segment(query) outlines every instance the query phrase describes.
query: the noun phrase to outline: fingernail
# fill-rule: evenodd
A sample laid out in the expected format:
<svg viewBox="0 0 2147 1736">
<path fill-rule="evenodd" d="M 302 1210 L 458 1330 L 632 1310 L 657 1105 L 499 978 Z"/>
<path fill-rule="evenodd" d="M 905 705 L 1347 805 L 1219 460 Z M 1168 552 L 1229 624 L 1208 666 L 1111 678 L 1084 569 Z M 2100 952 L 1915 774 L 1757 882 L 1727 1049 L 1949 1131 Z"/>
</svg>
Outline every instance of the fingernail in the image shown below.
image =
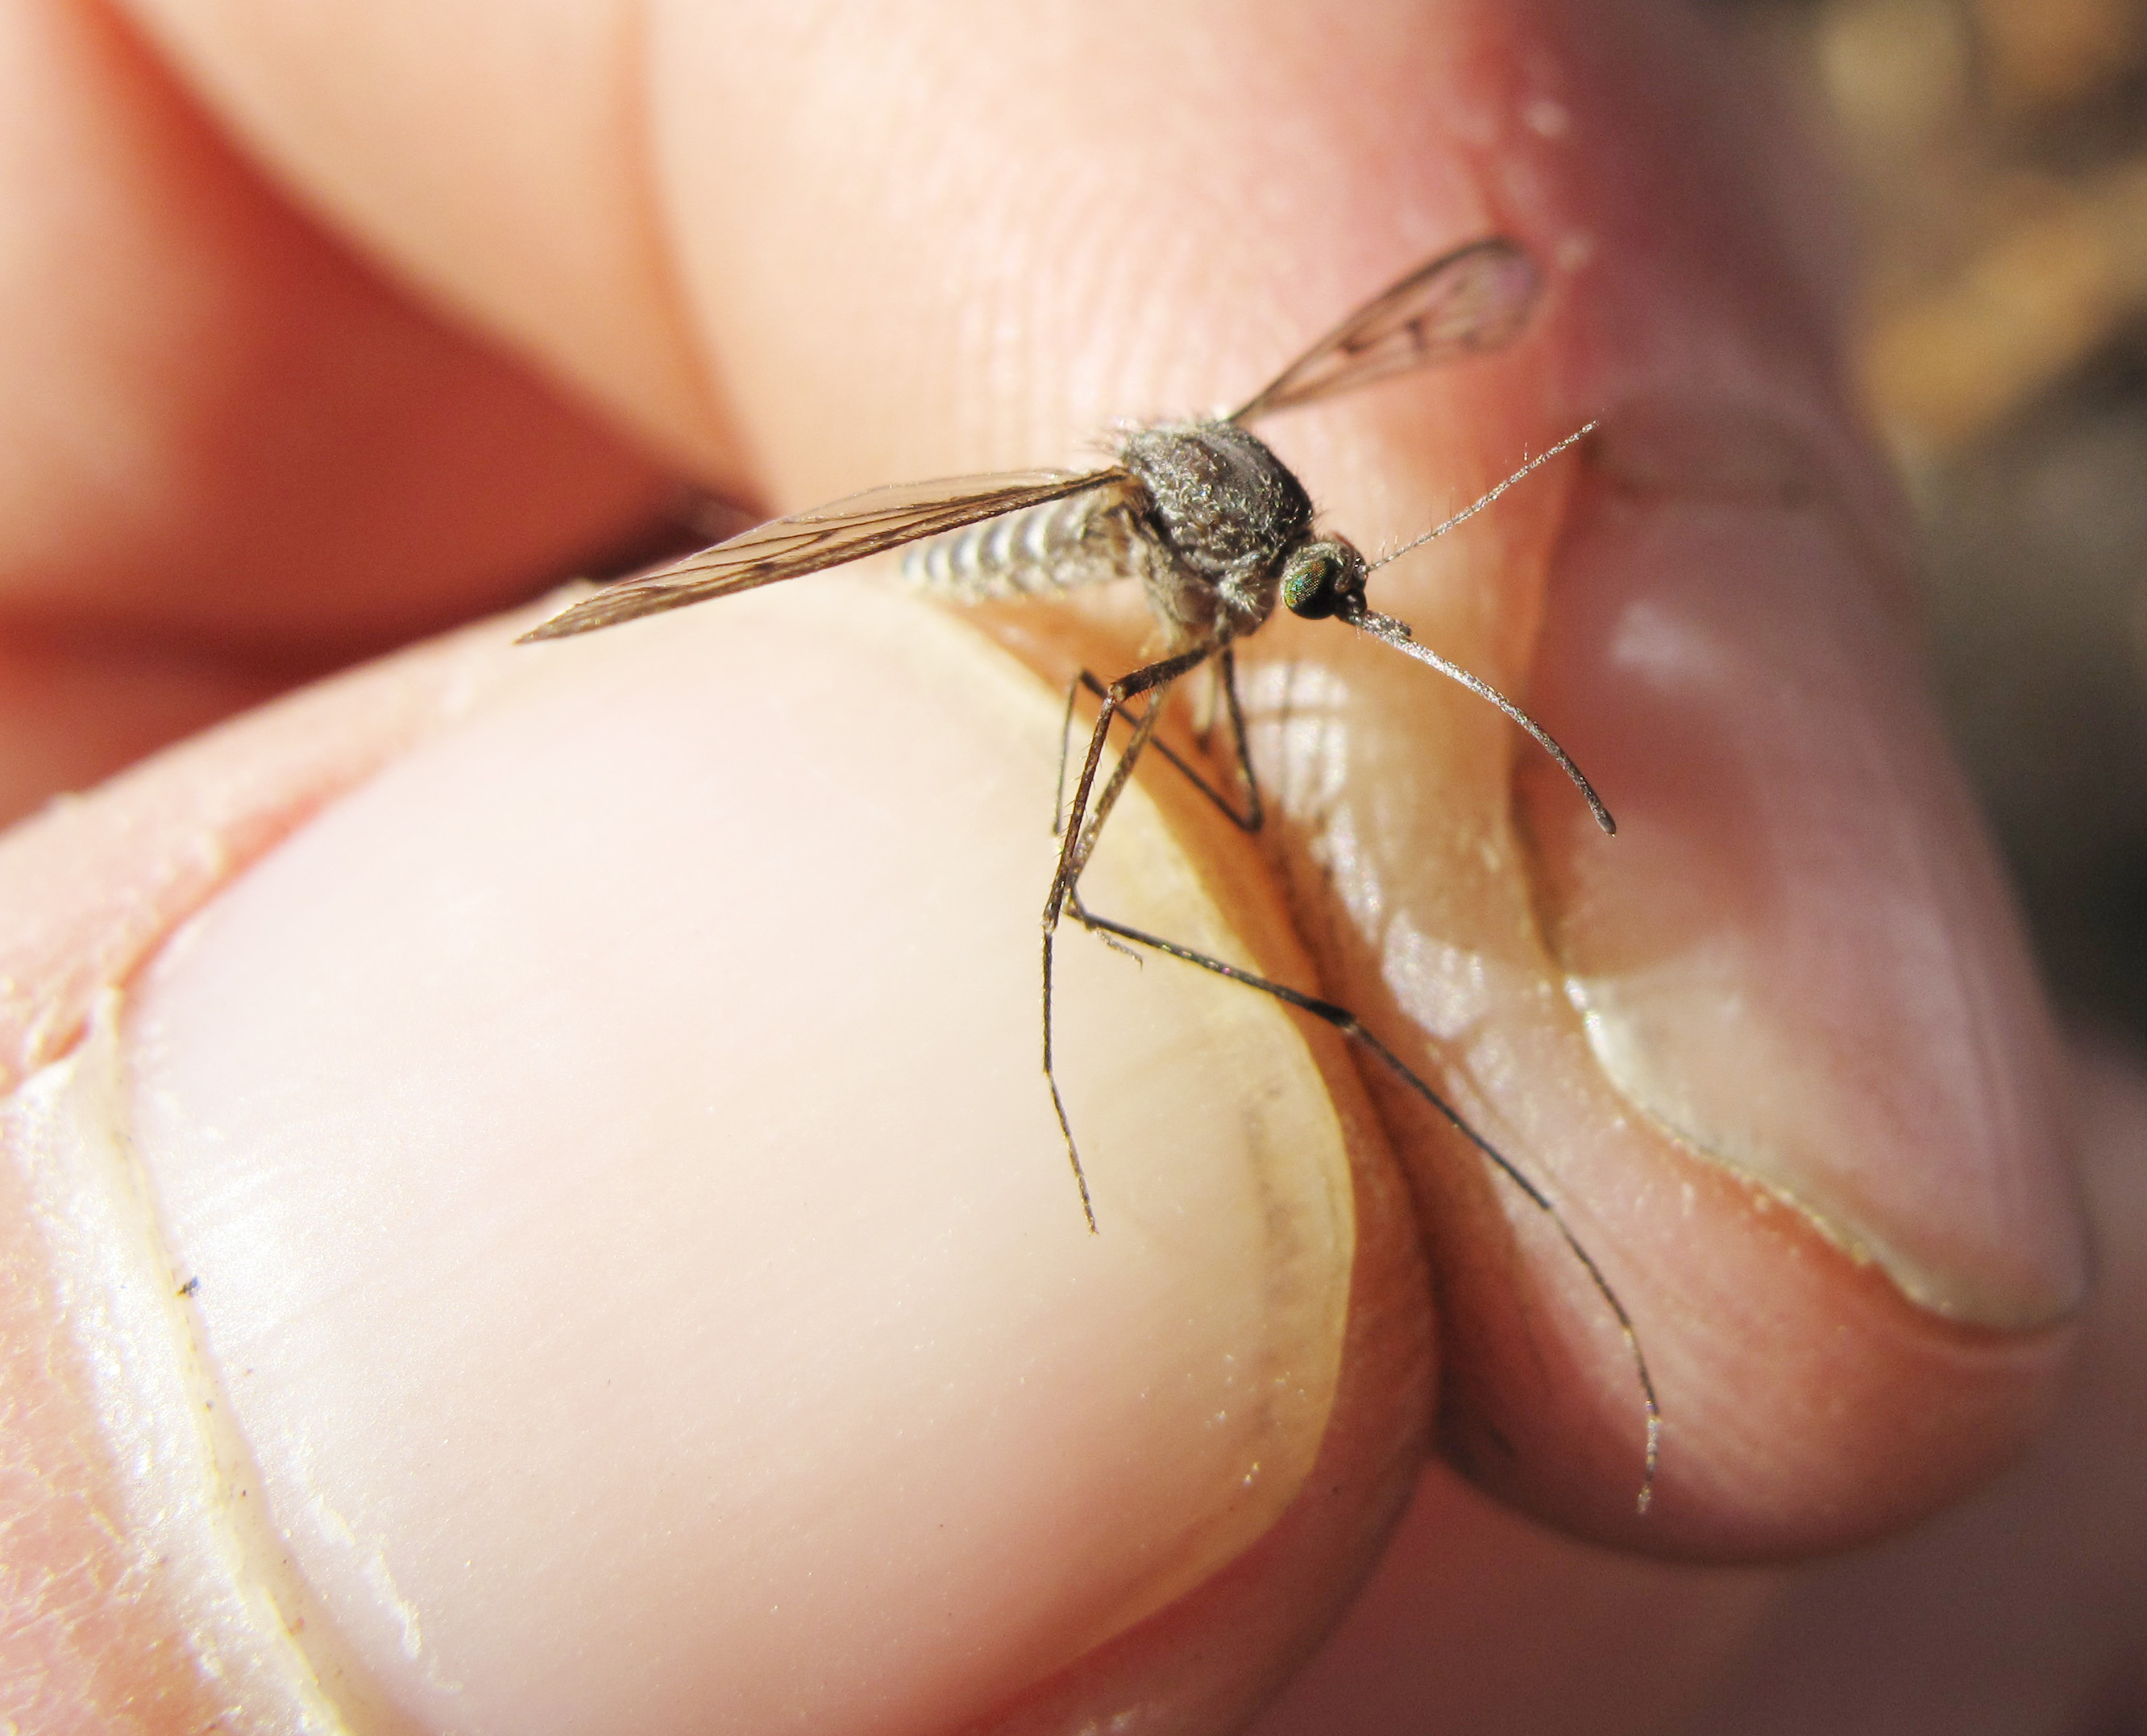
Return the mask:
<svg viewBox="0 0 2147 1736">
<path fill-rule="evenodd" d="M 1271 1002 L 1164 959 L 1139 965 L 1069 930 L 1061 939 L 1060 1068 L 1101 1226 L 1088 1233 L 1038 1065 L 1038 954 L 1063 699 L 970 628 L 910 601 L 832 578 L 539 650 L 483 708 L 326 812 L 218 897 L 146 973 L 128 1021 L 134 1134 L 212 1365 L 260 1470 L 259 1485 L 322 1614 L 397 1713 L 425 1728 L 699 1728 L 713 1706 L 743 1726 L 803 1720 L 822 1728 L 983 1712 L 1215 1572 L 1269 1528 L 1313 1463 L 1335 1386 L 1354 1235 L 1343 1134 L 1302 1035 Z M 1084 887 L 1098 907 L 1197 945 L 1240 948 L 1162 819 L 1134 791 Z"/>
<path fill-rule="evenodd" d="M 1537 671 L 1549 711 L 1619 817 L 1614 845 L 1581 838 L 1558 792 L 1528 773 L 1556 944 L 1598 1062 L 1627 1098 L 1685 1143 L 1791 1203 L 1849 1254 L 1879 1267 L 1912 1302 L 1964 1323 L 2024 1329 L 2074 1308 L 2086 1282 L 2084 1244 L 2060 1134 L 2051 1032 L 2011 900 L 1864 544 L 1793 438 L 1734 414 L 1695 412 L 1611 423 L 1558 565 L 1559 597 Z"/>
</svg>

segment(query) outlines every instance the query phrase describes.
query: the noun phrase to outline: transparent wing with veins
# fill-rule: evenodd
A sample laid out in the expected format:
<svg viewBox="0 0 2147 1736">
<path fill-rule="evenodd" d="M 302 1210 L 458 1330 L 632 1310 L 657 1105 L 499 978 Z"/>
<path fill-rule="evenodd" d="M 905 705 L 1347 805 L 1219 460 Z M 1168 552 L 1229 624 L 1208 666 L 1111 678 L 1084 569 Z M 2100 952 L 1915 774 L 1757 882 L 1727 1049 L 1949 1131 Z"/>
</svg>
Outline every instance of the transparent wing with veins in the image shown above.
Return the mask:
<svg viewBox="0 0 2147 1736">
<path fill-rule="evenodd" d="M 1495 350 L 1511 340 L 1524 325 L 1541 292 L 1542 278 L 1528 256 L 1514 241 L 1495 237 L 1473 243 L 1425 265 L 1380 295 L 1324 337 L 1227 420 L 1239 423 L 1345 393 L 1404 373 Z"/>
<path fill-rule="evenodd" d="M 1114 467 L 1084 473 L 1043 470 L 947 478 L 880 487 L 756 527 L 724 543 L 608 587 L 523 636 L 526 642 L 570 636 L 818 571 L 1093 489 L 1139 486 L 1126 470 Z M 1405 372 L 1497 349 L 1524 325 L 1541 291 L 1541 275 L 1516 243 L 1496 236 L 1466 245 L 1412 273 L 1331 332 L 1228 420 L 1239 423 L 1329 398 Z"/>
<path fill-rule="evenodd" d="M 839 565 L 982 521 L 1129 479 L 1125 472 L 1112 468 L 1084 473 L 1043 470 L 938 479 L 876 488 L 798 514 L 768 521 L 723 543 L 608 586 L 523 635 L 523 643 L 570 636 Z"/>
</svg>

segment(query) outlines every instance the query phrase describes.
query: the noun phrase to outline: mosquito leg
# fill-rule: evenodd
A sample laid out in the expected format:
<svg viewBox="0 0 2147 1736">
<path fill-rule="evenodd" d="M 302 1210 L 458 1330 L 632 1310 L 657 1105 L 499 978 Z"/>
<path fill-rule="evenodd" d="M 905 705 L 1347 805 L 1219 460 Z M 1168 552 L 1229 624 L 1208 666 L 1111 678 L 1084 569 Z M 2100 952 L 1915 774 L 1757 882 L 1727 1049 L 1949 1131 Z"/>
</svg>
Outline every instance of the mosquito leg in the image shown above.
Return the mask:
<svg viewBox="0 0 2147 1736">
<path fill-rule="evenodd" d="M 1136 716 L 1122 709 L 1120 715 L 1134 717 L 1134 732 L 1104 782 L 1092 795 L 1080 837 L 1073 857 L 1069 888 L 1086 866 L 1099 841 L 1103 828 L 1129 785 L 1140 760 L 1150 745 L 1160 720 L 1162 701 L 1170 690 L 1167 683 L 1157 688 L 1149 705 Z"/>
<path fill-rule="evenodd" d="M 1114 805 L 1159 717 L 1159 704 L 1170 684 L 1213 654 L 1213 646 L 1203 645 L 1135 670 L 1106 688 L 1073 800 L 1064 818 L 1059 858 L 1043 914 L 1045 928 L 1055 927 L 1069 890 L 1094 848 L 1100 821 Z M 1135 723 L 1134 737 L 1099 795 L 1095 784 L 1112 720 L 1127 702 L 1154 692 L 1158 697 Z M 1091 813 L 1093 795 L 1097 813 Z"/>
<path fill-rule="evenodd" d="M 1097 1228 L 1089 1189 L 1055 1073 L 1053 1036 L 1053 952 L 1056 930 L 1066 904 L 1103 825 L 1160 717 L 1160 703 L 1171 683 L 1211 655 L 1212 648 L 1204 646 L 1139 669 L 1105 689 L 1072 803 L 1063 816 L 1059 856 L 1042 920 L 1042 982 L 1041 1009 L 1043 1067 L 1091 1233 Z M 1134 738 L 1102 791 L 1095 793 L 1093 815 L 1091 798 L 1111 722 L 1128 700 L 1151 693 L 1155 696 L 1135 723 Z"/>
<path fill-rule="evenodd" d="M 1054 1112 L 1062 1133 L 1089 1231 L 1093 1235 L 1099 1232 L 1090 1192 L 1056 1077 L 1053 1058 L 1052 1009 L 1054 929 L 1048 925 L 1042 934 L 1043 1030 L 1043 1066 Z"/>
<path fill-rule="evenodd" d="M 1234 743 L 1237 772 L 1245 800 L 1245 810 L 1241 816 L 1216 798 L 1241 829 L 1250 833 L 1261 830 L 1265 818 L 1262 795 L 1251 758 L 1236 678 L 1234 647 L 1225 646 L 1218 658 L 1219 682 Z"/>
<path fill-rule="evenodd" d="M 1662 1415 L 1652 1375 L 1629 1313 L 1600 1268 L 1543 1189 L 1483 1135 L 1449 1103 L 1344 1007 L 1310 995 L 1169 939 L 1098 915 L 1083 905 L 1076 888 L 1068 888 L 1067 911 L 1084 927 L 1179 959 L 1268 995 L 1326 1023 L 1369 1052 L 1454 1128 L 1533 1205 L 1545 1213 L 1617 1323 L 1629 1351 L 1644 1406 L 1646 1433 L 1643 1479 L 1637 1499 L 1638 1509 L 1644 1513 L 1651 1503 L 1659 1459 Z"/>
<path fill-rule="evenodd" d="M 1066 771 L 1071 761 L 1071 744 L 1077 698 L 1084 690 L 1099 700 L 1108 698 L 1108 688 L 1093 672 L 1084 668 L 1069 683 L 1062 728 L 1058 784 L 1052 829 L 1053 838 L 1062 835 L 1065 808 Z M 1228 798 L 1209 781 L 1195 766 L 1160 739 L 1153 739 L 1146 745 L 1162 756 L 1241 829 L 1246 826 L 1245 818 L 1231 807 Z M 1146 708 L 1138 711 L 1128 705 L 1115 707 L 1114 716 L 1138 729 L 1147 716 Z"/>
<path fill-rule="evenodd" d="M 1229 692 L 1229 700 L 1237 759 L 1251 799 L 1244 812 L 1233 806 L 1229 798 L 1214 785 L 1196 765 L 1159 738 L 1149 743 L 1149 749 L 1162 756 L 1240 831 L 1259 831 L 1263 819 L 1257 785 L 1253 779 L 1234 692 Z M 1065 768 L 1070 759 L 1073 714 L 1077 695 L 1084 690 L 1100 700 L 1107 696 L 1106 686 L 1091 672 L 1084 669 L 1069 685 L 1065 724 L 1063 734 L 1058 801 L 1054 811 L 1053 837 L 1059 836 L 1064 797 Z M 1117 713 L 1130 725 L 1137 725 L 1145 713 L 1122 705 Z"/>
<path fill-rule="evenodd" d="M 1065 813 L 1067 770 L 1070 758 L 1077 698 L 1084 686 L 1099 698 L 1105 696 L 1103 686 L 1093 674 L 1084 668 L 1068 686 L 1062 724 L 1060 750 L 1051 833 L 1054 838 L 1062 835 Z"/>
<path fill-rule="evenodd" d="M 1089 800 L 1112 721 L 1125 708 L 1121 698 L 1105 687 L 1085 668 L 1069 686 L 1063 732 L 1058 795 L 1055 803 L 1053 835 L 1063 840 L 1045 916 L 1047 931 L 1055 925 Z M 1094 724 L 1072 807 L 1066 804 L 1064 769 L 1068 757 L 1075 700 L 1084 686 L 1103 702 Z M 1129 713 L 1139 737 L 1140 717 Z"/>
<path fill-rule="evenodd" d="M 1133 735 L 1101 790 L 1091 799 L 1084 828 L 1074 850 L 1069 883 L 1077 881 L 1100 838 L 1102 829 L 1123 793 L 1142 754 L 1151 743 L 1164 699 L 1169 690 L 1167 684 L 1156 689 L 1149 705 L 1139 714 L 1121 707 L 1116 715 L 1131 719 L 1134 726 Z M 1114 937 L 1099 933 L 1099 937 L 1110 948 L 1141 963 L 1142 955 Z"/>
</svg>

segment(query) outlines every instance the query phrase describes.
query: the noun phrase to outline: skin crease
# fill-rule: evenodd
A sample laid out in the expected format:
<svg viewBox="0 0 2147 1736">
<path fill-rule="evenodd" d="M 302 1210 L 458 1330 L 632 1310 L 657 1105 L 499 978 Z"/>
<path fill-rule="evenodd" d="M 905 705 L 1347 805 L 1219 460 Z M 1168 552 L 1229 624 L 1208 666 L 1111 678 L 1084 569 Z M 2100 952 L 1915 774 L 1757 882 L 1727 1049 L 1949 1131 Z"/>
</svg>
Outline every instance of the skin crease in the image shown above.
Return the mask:
<svg viewBox="0 0 2147 1736">
<path fill-rule="evenodd" d="M 1194 407 L 1249 386 L 1358 295 L 1452 239 L 1599 209 L 1594 304 L 1555 298 L 1524 353 L 1276 431 L 1340 523 L 1369 544 L 1408 531 L 1601 403 L 1744 391 L 1827 490 L 1886 595 L 1891 521 L 1834 394 L 1814 214 L 1786 173 L 1734 143 L 1753 123 L 1698 25 L 1669 6 L 1369 8 L 1341 25 L 1290 7 L 1109 21 L 1036 32 L 948 19 L 738 16 L 709 8 L 406 11 L 143 4 L 150 49 L 95 9 L 12 0 L 21 100 L 3 103 L 33 277 L 3 328 L 65 338 L 12 359 L 18 447 L 51 468 L 13 474 L 0 633 L 53 678 L 5 715 L 21 798 L 84 778 L 82 717 L 109 718 L 114 761 L 305 672 L 482 613 L 655 525 L 675 473 L 782 509 L 893 478 L 1061 459 L 1114 414 Z M 1786 1557 L 1891 1531 L 1971 1489 L 2031 1436 L 2059 1383 L 2064 1330 L 2000 1333 L 1938 1321 L 1779 1217 L 1754 1233 L 1747 1190 L 1669 1153 L 1644 1186 L 1578 1164 L 1572 1215 L 1638 1312 L 1677 1408 L 1658 1514 L 1631 1518 L 1635 1420 L 1624 1350 L 1542 1227 L 1399 1128 L 1455 1318 L 1448 1438 L 1485 1483 L 1579 1532 L 1702 1563 Z M 1854 1583 L 1617 1557 L 1538 1529 L 1435 1470 L 1343 1648 L 1385 1632 L 1383 1708 L 1362 1670 L 1315 1669 L 1276 1728 L 1394 1728 L 1390 1708 L 1436 1703 L 1485 1728 L 1659 1727 L 1714 1694 L 1750 1728 L 1827 1660 L 1833 1722 L 1888 1703 L 1892 1663 L 1876 1643 L 1844 1673 L 1830 1595 L 1917 1633 L 1960 1581 L 1942 1545 L 1904 1545 Z M 1177 1605 L 996 1705 L 948 1704 L 940 1723 L 1048 1731 L 1134 1707 L 1134 1728 L 1234 1728 L 1319 1638 L 1417 1479 L 1431 1403 L 1430 1287 L 1398 1172 L 1374 1134 L 1358 1140 L 1360 1242 L 1341 1400 L 1309 1493 L 1252 1552 Z M 77 828 L 43 831 L 11 908 L 44 914 L 9 960 L 11 1078 L 62 1048 L 98 983 L 123 978 L 234 870 L 499 678 L 492 626 L 149 768 Z M 126 1597 L 92 1562 L 111 1474 L 28 1357 L 9 1378 L 13 1559 L 49 1563 L 53 1578 L 9 1580 L 11 1662 L 60 1635 L 104 1664 L 81 1703 L 28 1705 L 22 1728 L 193 1728 L 203 1703 L 157 1599 Z M 1519 687 L 1561 618 L 1558 586 L 1645 463 L 1614 448 L 1513 503 L 1379 596 L 1444 649 Z M 2138 1612 L 2122 1559 L 2084 1589 L 2069 1541 L 2109 1526 L 2124 1463 L 2096 1397 L 2138 1382 L 2137 1334 L 2104 1311 L 2050 1441 L 1980 1508 L 1994 1534 L 2017 1513 L 2053 1546 L 2005 1583 L 2021 1600 Z M 1387 778 L 1448 813 L 1504 813 L 1512 748 L 1496 723 L 1347 648 L 1354 778 Z M 1307 898 L 1313 823 L 1290 809 L 1273 857 L 1329 988 L 1371 1014 L 1393 1012 L 1376 962 Z M 2124 1711 L 2125 1623 L 2101 1647 L 2052 1648 L 2035 1728 Z M 1532 1088 L 1547 1120 L 1599 1125 L 1608 1101 L 1569 1029 Z M 1416 869 L 1494 928 L 1529 892 L 1518 848 L 1477 883 L 1434 857 Z M 1508 1381 L 1495 1328 L 1523 1281 L 1556 1378 Z M 1629 160 L 1579 165 L 1493 126 L 1545 89 L 1533 134 L 1629 138 Z M 2092 1152 L 2123 1152 L 2145 1116 L 2108 1068 L 2087 1096 Z M 10 1321 L 38 1319 L 39 1253 L 9 1211 Z M 2139 1213 L 2108 1161 L 2091 1193 L 2114 1248 Z M 130 454 L 116 480 L 63 461 L 88 428 Z M 1530 784 L 1533 843 L 1559 878 L 1561 817 Z M 1217 876 L 1259 873 L 1244 846 L 1199 835 Z M 1585 723 L 1544 683 L 1544 710 L 1586 758 Z M 1700 1221 L 1663 1227 L 1678 1187 L 1701 1195 Z M 225 148 L 197 108 L 240 136 L 264 172 Z M 78 423 L 23 423 L 28 404 L 69 406 Z M 1738 498 L 1734 461 L 1696 492 Z M 1278 630 L 1276 653 L 1311 658 L 1313 639 Z M 2137 1309 L 2129 1278 L 2096 1306 Z"/>
</svg>

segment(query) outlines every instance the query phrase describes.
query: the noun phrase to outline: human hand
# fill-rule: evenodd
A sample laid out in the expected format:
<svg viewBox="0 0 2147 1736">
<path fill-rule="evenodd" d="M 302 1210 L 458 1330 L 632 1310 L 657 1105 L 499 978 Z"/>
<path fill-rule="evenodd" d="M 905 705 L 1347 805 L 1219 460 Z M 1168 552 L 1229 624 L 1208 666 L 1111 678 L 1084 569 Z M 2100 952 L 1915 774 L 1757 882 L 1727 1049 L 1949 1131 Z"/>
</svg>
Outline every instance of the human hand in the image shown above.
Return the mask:
<svg viewBox="0 0 2147 1736">
<path fill-rule="evenodd" d="M 383 289 L 208 146 L 157 68 L 84 15 L 22 8 L 24 38 L 67 65 L 31 93 L 95 188 L 130 188 L 58 283 L 108 285 L 50 401 L 83 403 L 91 363 L 147 438 L 121 488 L 48 488 L 23 567 L 13 612 L 86 641 L 298 668 L 488 611 L 583 550 L 644 533 L 675 470 L 782 511 L 884 480 L 1065 460 L 1114 415 L 1179 413 L 1248 389 L 1374 288 L 1475 233 L 1517 234 L 1554 277 L 1539 323 L 1507 355 L 1279 423 L 1274 442 L 1353 536 L 1400 538 L 1594 414 L 1598 445 L 1383 581 L 1380 604 L 1456 660 L 1529 693 L 1620 813 L 1607 844 L 1493 714 L 1379 647 L 1279 623 L 1247 652 L 1255 742 L 1283 809 L 1264 857 L 1154 778 L 1098 862 L 1097 903 L 1175 935 L 1212 932 L 1357 1008 L 1550 1186 L 1638 1322 L 1669 1422 L 1654 1509 L 1636 1515 L 1641 1420 L 1624 1346 L 1558 1235 L 1342 1049 L 1250 993 L 1070 943 L 1066 1066 L 1105 1233 L 1084 1235 L 1035 1067 L 1034 948 L 1056 705 L 988 640 L 926 609 L 830 578 L 544 653 L 490 622 L 199 742 L 13 842 L 16 1075 L 68 1052 L 106 983 L 128 983 L 119 1083 L 45 1073 L 25 1173 L 47 1208 L 87 1176 L 48 1153 L 117 1099 L 133 1128 L 214 1385 L 296 1566 L 268 1594 L 343 1702 L 433 1726 L 1060 1727 L 1133 1706 L 1156 1728 L 1226 1728 L 1269 1695 L 1345 1600 L 1414 1488 L 1433 1424 L 1483 1484 L 1582 1535 L 1691 1562 L 1784 1558 L 1885 1533 L 1965 1492 L 2021 1444 L 2051 1389 L 2084 1268 L 2049 1100 L 2042 1016 L 1980 839 L 1913 691 L 1892 502 L 1855 442 L 1835 378 L 1823 248 L 1774 141 L 1692 20 L 1668 8 L 1443 4 L 1348 23 L 1284 8 L 1209 17 L 677 14 L 278 12 L 142 5 L 186 88 L 407 292 Z M 109 1588 L 142 1551 L 144 1596 L 26 1594 L 68 1707 L 142 1702 L 258 1720 L 290 1658 L 228 1557 L 218 1504 L 180 1535 L 186 1429 L 153 1403 L 128 1413 L 76 1363 L 112 1259 L 23 1213 L 20 1343 L 67 1298 L 68 1351 L 20 1358 L 18 1461 L 48 1490 L 35 1558 Z M 1632 1708 L 1674 1703 L 1740 1641 L 1772 1583 L 1751 1581 L 1634 1645 Z M 1052 675 L 1134 644 L 1107 613 L 994 629 Z M 1568 1543 L 1513 1562 L 1534 1608 L 1560 1609 L 1594 1558 Z M 1872 1265 L 1663 1130 L 1667 1121 L 1806 1203 Z M 160 1319 L 116 1319 L 104 1378 L 150 1378 Z M 207 1694 L 194 1657 L 259 1653 L 244 1692 Z M 143 323 L 178 362 L 110 378 Z M 145 1502 L 114 1433 L 177 1478 Z M 45 742 L 73 727 L 78 683 L 24 725 Z M 200 711 L 238 693 L 178 674 Z"/>
</svg>

